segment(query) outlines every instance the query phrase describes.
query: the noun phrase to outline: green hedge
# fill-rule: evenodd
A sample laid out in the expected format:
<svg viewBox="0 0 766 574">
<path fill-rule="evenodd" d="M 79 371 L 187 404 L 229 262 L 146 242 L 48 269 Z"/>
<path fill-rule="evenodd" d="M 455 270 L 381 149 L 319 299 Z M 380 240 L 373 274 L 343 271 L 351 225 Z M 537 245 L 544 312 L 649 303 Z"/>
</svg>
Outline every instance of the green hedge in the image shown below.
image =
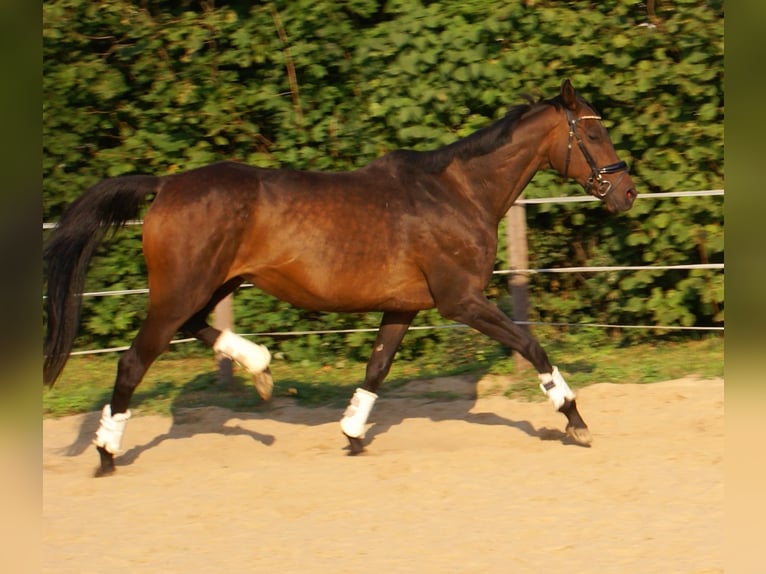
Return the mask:
<svg viewBox="0 0 766 574">
<path fill-rule="evenodd" d="M 44 158 L 44 216 L 50 222 L 83 190 L 104 177 L 136 172 L 163 174 L 229 158 L 263 166 L 329 170 L 350 170 L 394 148 L 432 149 L 466 135 L 497 118 L 526 95 L 551 97 L 565 76 L 602 112 L 620 156 L 628 162 L 640 193 L 723 188 L 723 2 L 686 0 L 659 3 L 653 19 L 636 1 L 519 1 L 462 0 L 439 2 L 352 0 L 295 0 L 269 3 L 184 1 L 143 3 L 121 1 L 54 0 L 44 3 Z M 715 196 L 671 200 L 638 199 L 632 211 L 615 218 L 597 204 L 535 205 L 527 207 L 531 267 L 723 262 L 723 199 Z M 616 272 L 533 276 L 532 319 L 545 321 L 702 325 L 723 325 L 723 275 L 720 271 Z M 250 288 L 236 295 L 237 329 L 246 331 L 375 326 L 377 317 L 318 315 L 291 308 Z M 106 346 L 128 342 L 144 315 L 145 296 L 85 299 L 81 345 Z M 136 288 L 146 285 L 138 229 L 127 229 L 100 251 L 86 289 Z M 339 335 L 278 340 L 276 346 L 292 356 L 310 356 L 318 345 L 366 356 L 369 335 Z M 539 173 L 524 193 L 530 198 L 582 193 L 581 189 L 551 173 Z M 411 332 L 407 352 L 421 354 L 453 337 L 449 330 Z M 503 278 L 498 277 L 489 290 L 503 306 L 509 305 Z M 424 313 L 419 322 L 439 321 L 434 313 Z M 497 268 L 507 267 L 501 251 Z M 655 335 L 632 332 L 631 337 Z"/>
</svg>

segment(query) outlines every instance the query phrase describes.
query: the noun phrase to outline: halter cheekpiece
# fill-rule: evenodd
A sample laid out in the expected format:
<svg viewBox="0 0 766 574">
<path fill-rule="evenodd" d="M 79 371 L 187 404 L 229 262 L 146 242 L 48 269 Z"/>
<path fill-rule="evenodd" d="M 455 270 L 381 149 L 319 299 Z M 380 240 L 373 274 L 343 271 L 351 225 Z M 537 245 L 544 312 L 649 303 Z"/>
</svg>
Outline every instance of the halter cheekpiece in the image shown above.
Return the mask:
<svg viewBox="0 0 766 574">
<path fill-rule="evenodd" d="M 608 195 L 612 189 L 612 183 L 601 176 L 603 175 L 616 173 L 622 171 L 628 172 L 627 162 L 621 161 L 599 168 L 588 151 L 581 137 L 577 132 L 577 123 L 582 120 L 601 120 L 601 117 L 596 115 L 587 115 L 576 118 L 573 117 L 571 112 L 568 108 L 566 112 L 569 129 L 569 135 L 564 173 L 564 177 L 567 176 L 569 166 L 573 140 L 575 140 L 591 170 L 591 174 L 584 186 L 586 192 L 590 193 L 602 199 Z"/>
</svg>

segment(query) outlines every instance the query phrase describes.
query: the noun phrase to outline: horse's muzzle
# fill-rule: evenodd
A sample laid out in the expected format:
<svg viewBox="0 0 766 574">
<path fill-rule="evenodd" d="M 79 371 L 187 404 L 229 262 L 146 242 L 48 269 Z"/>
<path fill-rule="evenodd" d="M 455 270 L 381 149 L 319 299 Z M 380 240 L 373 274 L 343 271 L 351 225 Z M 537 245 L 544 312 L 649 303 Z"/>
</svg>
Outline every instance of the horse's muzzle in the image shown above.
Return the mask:
<svg viewBox="0 0 766 574">
<path fill-rule="evenodd" d="M 629 185 L 626 189 L 620 188 L 612 190 L 608 197 L 604 198 L 604 202 L 608 210 L 613 213 L 618 213 L 630 210 L 637 195 L 637 191 L 633 185 Z"/>
</svg>

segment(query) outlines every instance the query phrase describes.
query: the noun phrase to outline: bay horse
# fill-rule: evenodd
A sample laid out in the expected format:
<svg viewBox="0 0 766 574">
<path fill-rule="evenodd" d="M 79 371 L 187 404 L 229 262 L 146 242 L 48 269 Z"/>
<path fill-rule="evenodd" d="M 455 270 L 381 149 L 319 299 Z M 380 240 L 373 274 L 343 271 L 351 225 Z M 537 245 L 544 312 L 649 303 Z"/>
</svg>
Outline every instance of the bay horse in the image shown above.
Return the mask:
<svg viewBox="0 0 766 574">
<path fill-rule="evenodd" d="M 148 369 L 178 331 L 193 336 L 254 374 L 256 390 L 267 400 L 272 391 L 269 350 L 230 331 L 213 328 L 206 320 L 216 304 L 245 281 L 282 300 L 308 310 L 342 312 L 382 311 L 382 319 L 361 386 L 356 389 L 340 423 L 353 455 L 362 451 L 367 419 L 406 331 L 419 311 L 434 308 L 445 318 L 470 326 L 524 356 L 538 371 L 541 390 L 567 419 L 566 431 L 578 444 L 589 445 L 592 437 L 577 408 L 575 395 L 536 339 L 501 312 L 483 293 L 493 273 L 500 221 L 538 170 L 552 169 L 576 181 L 615 213 L 630 209 L 637 194 L 626 163 L 619 160 L 601 118 L 566 79 L 555 97 L 512 107 L 505 116 L 469 136 L 432 151 L 396 150 L 350 172 L 319 172 L 260 168 L 227 161 L 165 176 L 129 175 L 106 179 L 88 189 L 65 210 L 43 254 L 47 272 L 47 330 L 44 346 L 44 383 L 52 386 L 66 363 L 78 329 L 81 293 L 91 256 L 107 231 L 138 217 L 149 196 L 154 196 L 144 218 L 142 245 L 147 268 L 149 292 L 148 313 L 129 349 L 119 358 L 111 401 L 104 406 L 94 442 L 101 458 L 97 475 L 112 474 L 128 417 L 130 399 Z"/>
</svg>

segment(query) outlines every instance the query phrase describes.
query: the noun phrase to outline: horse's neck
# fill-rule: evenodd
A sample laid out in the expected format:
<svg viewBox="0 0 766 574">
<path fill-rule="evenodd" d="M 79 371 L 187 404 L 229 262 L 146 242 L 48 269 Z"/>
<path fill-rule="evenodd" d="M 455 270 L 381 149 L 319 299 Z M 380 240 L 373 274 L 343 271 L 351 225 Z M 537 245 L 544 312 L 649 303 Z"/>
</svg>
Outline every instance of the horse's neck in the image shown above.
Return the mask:
<svg viewBox="0 0 766 574">
<path fill-rule="evenodd" d="M 547 141 L 552 125 L 540 113 L 531 117 L 523 119 L 515 129 L 509 143 L 486 155 L 473 159 L 465 166 L 467 179 L 471 181 L 472 192 L 477 195 L 476 199 L 484 205 L 490 216 L 499 222 L 538 171 L 549 166 Z"/>
</svg>

